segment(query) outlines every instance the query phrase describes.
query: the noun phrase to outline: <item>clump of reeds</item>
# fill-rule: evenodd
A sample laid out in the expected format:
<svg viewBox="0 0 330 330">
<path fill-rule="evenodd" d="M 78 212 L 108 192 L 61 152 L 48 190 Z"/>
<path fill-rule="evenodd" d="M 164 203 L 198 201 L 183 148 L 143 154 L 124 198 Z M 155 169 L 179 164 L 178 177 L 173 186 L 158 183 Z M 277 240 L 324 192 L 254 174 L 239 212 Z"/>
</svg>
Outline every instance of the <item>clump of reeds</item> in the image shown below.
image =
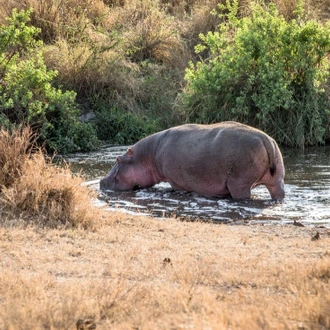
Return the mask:
<svg viewBox="0 0 330 330">
<path fill-rule="evenodd" d="M 1 206 L 1 211 L 11 218 L 21 218 L 44 225 L 55 227 L 61 226 L 68 227 L 79 227 L 91 229 L 95 229 L 94 217 L 96 217 L 97 209 L 92 206 L 91 199 L 91 191 L 86 187 L 82 186 L 83 181 L 83 177 L 80 175 L 73 176 L 68 166 L 58 167 L 53 164 L 52 159 L 44 155 L 43 150 L 31 151 L 31 141 L 32 137 L 30 128 L 23 128 L 9 132 L 3 129 L 0 132 L 0 176 L 1 192 L 0 196 Z"/>
</svg>

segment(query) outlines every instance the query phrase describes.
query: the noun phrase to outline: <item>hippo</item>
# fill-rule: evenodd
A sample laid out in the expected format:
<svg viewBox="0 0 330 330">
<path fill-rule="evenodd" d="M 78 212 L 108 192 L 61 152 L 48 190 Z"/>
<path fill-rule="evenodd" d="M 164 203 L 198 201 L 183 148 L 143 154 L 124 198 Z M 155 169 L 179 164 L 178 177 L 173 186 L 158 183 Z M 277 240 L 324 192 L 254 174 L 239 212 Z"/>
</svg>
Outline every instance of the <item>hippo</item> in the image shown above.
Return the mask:
<svg viewBox="0 0 330 330">
<path fill-rule="evenodd" d="M 276 142 L 269 136 L 261 130 L 237 122 L 229 121 L 210 125 L 192 124 L 187 124 L 175 127 L 147 136 L 128 149 L 126 153 L 118 157 L 115 164 L 107 176 L 100 181 L 100 189 L 105 190 L 114 190 L 123 191 L 150 187 L 160 182 L 168 182 L 174 190 L 181 191 L 194 192 L 205 196 L 221 198 L 246 199 L 251 198 L 251 189 L 259 185 L 266 185 L 272 199 L 280 200 L 285 197 L 284 182 L 285 168 L 280 150 Z"/>
</svg>

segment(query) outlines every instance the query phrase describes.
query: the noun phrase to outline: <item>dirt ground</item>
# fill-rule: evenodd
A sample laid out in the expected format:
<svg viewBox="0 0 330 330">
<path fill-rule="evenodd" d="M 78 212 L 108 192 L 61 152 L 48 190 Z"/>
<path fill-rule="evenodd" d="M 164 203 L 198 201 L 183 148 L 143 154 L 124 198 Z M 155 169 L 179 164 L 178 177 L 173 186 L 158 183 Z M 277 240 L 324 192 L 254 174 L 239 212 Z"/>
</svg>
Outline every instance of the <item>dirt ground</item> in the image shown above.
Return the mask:
<svg viewBox="0 0 330 330">
<path fill-rule="evenodd" d="M 301 227 L 292 225 L 224 225 L 194 222 L 182 222 L 174 219 L 160 220 L 145 217 L 133 216 L 118 212 L 103 215 L 107 219 L 96 231 L 41 228 L 37 226 L 23 226 L 16 223 L 4 223 L 0 228 L 0 329 L 261 329 L 330 329 L 330 228 Z"/>
</svg>

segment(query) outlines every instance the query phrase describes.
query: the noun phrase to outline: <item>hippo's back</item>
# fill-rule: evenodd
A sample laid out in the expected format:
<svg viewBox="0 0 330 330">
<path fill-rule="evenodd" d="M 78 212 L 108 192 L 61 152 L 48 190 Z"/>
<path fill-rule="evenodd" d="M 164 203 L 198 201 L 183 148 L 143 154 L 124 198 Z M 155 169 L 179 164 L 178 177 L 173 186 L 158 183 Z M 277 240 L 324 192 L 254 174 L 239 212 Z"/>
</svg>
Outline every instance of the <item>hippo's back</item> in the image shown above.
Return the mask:
<svg viewBox="0 0 330 330">
<path fill-rule="evenodd" d="M 243 124 L 229 121 L 210 125 L 190 124 L 175 127 L 156 134 L 159 134 L 158 157 L 163 155 L 170 159 L 176 160 L 184 163 L 190 160 L 194 162 L 202 160 L 212 163 L 214 161 L 218 163 L 225 157 L 231 154 L 245 153 L 247 151 L 258 150 L 263 142 L 272 139 L 266 134 L 259 130 Z"/>
</svg>

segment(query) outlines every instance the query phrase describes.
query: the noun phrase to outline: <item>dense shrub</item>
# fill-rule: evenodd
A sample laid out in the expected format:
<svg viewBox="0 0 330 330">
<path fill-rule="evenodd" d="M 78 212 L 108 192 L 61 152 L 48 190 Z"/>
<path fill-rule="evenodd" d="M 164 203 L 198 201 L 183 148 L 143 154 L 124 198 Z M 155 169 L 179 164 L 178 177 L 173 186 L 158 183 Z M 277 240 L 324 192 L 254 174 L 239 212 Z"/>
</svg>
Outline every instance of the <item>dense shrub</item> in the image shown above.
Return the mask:
<svg viewBox="0 0 330 330">
<path fill-rule="evenodd" d="M 120 111 L 115 107 L 108 109 L 106 106 L 97 110 L 95 120 L 98 136 L 100 140 L 107 141 L 116 144 L 130 144 L 134 143 L 140 139 L 153 133 L 161 129 L 156 120 L 150 119 L 152 118 L 138 116 L 133 113 Z"/>
<path fill-rule="evenodd" d="M 57 75 L 57 71 L 47 70 L 40 49 L 42 42 L 35 40 L 40 30 L 28 24 L 31 11 L 21 11 L 13 10 L 12 16 L 7 19 L 8 24 L 0 27 L 0 124 L 7 126 L 24 122 L 30 124 L 34 131 L 40 133 L 40 143 L 45 142 L 48 149 L 63 152 L 67 151 L 88 150 L 96 147 L 97 143 L 96 136 L 91 126 L 80 122 L 78 118 L 80 111 L 75 100 L 76 94 L 72 91 L 65 91 L 55 88 L 52 84 L 53 78 Z M 81 132 L 84 132 L 85 139 L 81 140 Z"/>
<path fill-rule="evenodd" d="M 259 5 L 252 6 L 251 17 L 237 18 L 238 1 L 227 2 L 228 13 L 217 31 L 201 35 L 203 43 L 196 48 L 197 52 L 208 50 L 211 55 L 207 60 L 190 65 L 186 72 L 187 88 L 183 94 L 188 120 L 206 123 L 227 120 L 237 120 L 258 126 L 270 133 L 279 143 L 301 147 L 325 142 L 330 120 L 330 101 L 325 92 L 324 86 L 329 83 L 330 24 L 322 25 L 316 21 L 303 19 L 303 7 L 297 7 L 295 20 L 286 21 L 272 4 L 266 9 Z"/>
</svg>

